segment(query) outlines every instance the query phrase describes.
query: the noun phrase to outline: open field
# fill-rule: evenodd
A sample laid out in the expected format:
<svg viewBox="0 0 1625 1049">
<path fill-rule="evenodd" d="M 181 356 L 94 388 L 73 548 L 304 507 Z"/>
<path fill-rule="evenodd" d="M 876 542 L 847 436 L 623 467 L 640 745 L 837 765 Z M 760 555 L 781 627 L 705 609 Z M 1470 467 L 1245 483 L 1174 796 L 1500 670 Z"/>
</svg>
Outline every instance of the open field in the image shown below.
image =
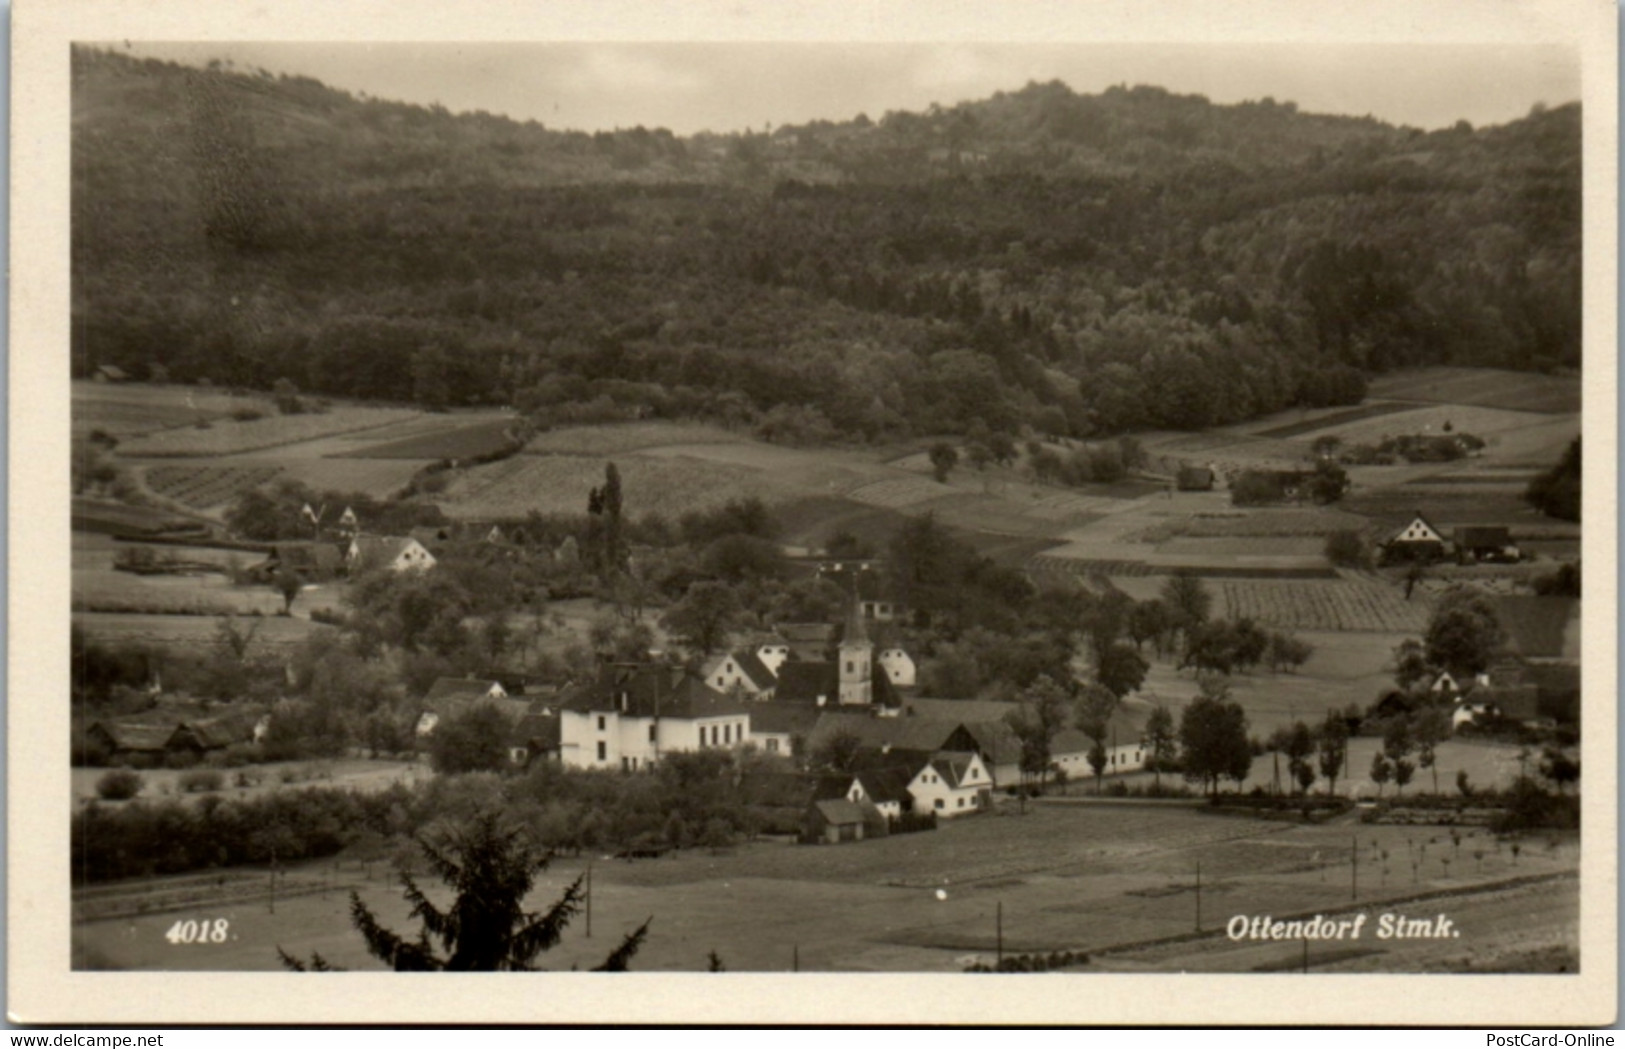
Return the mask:
<svg viewBox="0 0 1625 1049">
<path fill-rule="evenodd" d="M 221 456 L 284 446 L 328 436 L 376 428 L 415 416 L 412 410 L 355 406 L 336 407 L 325 412 L 293 415 L 273 415 L 250 421 L 226 419 L 211 423 L 207 428 L 190 427 L 170 430 L 128 440 L 119 446 L 118 452 L 125 457 L 168 457 Z"/>
<path fill-rule="evenodd" d="M 231 568 L 250 565 L 264 556 L 250 551 L 232 551 L 215 548 L 158 545 L 148 546 L 159 558 L 213 564 L 219 571 L 178 574 L 137 574 L 114 569 L 116 551 L 144 544 L 117 542 L 103 535 L 74 532 L 71 571 L 73 605 L 76 609 L 106 613 L 122 612 L 203 616 L 212 626 L 212 616 L 221 614 L 275 616 L 283 609 L 282 596 L 271 586 L 234 586 L 231 577 Z M 308 585 L 294 603 L 294 615 L 307 617 L 313 609 L 339 607 L 346 585 L 335 580 Z"/>
<path fill-rule="evenodd" d="M 545 513 L 584 514 L 590 489 L 603 484 L 606 461 L 598 457 L 526 454 L 463 471 L 437 500 L 448 515 L 456 517 L 485 518 L 522 517 L 532 509 Z M 765 483 L 765 479 L 744 468 L 680 459 L 661 460 L 628 456 L 616 460 L 625 496 L 625 514 L 633 519 L 654 512 L 673 519 L 687 512 L 719 506 L 728 501 L 755 495 L 768 500 L 781 494 Z"/>
<path fill-rule="evenodd" d="M 649 938 L 633 963 L 637 971 L 701 970 L 714 949 L 732 971 L 787 971 L 796 957 L 803 971 L 959 971 L 971 956 L 991 955 L 996 947 L 995 909 L 1002 906 L 1006 952 L 1120 948 L 1182 935 L 1194 926 L 1194 866 L 1201 861 L 1204 926 L 1211 929 L 1234 913 L 1308 913 L 1349 907 L 1351 845 L 1362 850 L 1358 905 L 1379 913 L 1386 900 L 1409 900 L 1414 915 L 1500 892 L 1516 879 L 1542 878 L 1546 897 L 1574 900 L 1577 844 L 1572 838 L 1526 847 L 1517 863 L 1483 831 L 1473 833 L 1448 871 L 1442 861 L 1452 851 L 1431 828 L 1360 825 L 1348 819 L 1317 826 L 1211 814 L 1184 806 L 1069 803 L 1063 801 L 950 822 L 937 831 L 835 847 L 757 843 L 715 853 L 698 849 L 636 864 L 598 860 L 593 873 L 593 937 L 579 917 L 543 963 L 554 969 L 595 966 L 624 932 L 652 916 Z M 302 956 L 315 949 L 336 965 L 376 970 L 345 918 L 346 888 L 354 886 L 384 924 L 399 931 L 413 928 L 398 888 L 374 865 L 326 862 L 294 868 L 271 914 L 267 877 L 257 898 L 238 883 L 219 885 L 222 904 L 195 902 L 194 911 L 227 919 L 232 936 L 219 945 L 176 947 L 162 939 L 174 912 L 74 923 L 75 964 L 137 969 L 276 970 L 276 946 Z M 1406 943 L 1372 943 L 1384 956 L 1380 969 L 1401 972 L 1452 967 Z M 560 859 L 544 875 L 528 905 L 542 907 L 585 871 L 586 859 Z M 1464 926 L 1452 957 L 1484 960 L 1501 954 L 1497 926 Z M 167 879 L 98 888 L 101 908 L 161 898 Z M 1559 942 L 1573 944 L 1572 927 L 1558 921 Z M 1128 954 L 1123 968 L 1142 968 L 1151 960 Z M 1094 967 L 1111 970 L 1115 951 L 1101 957 Z M 435 885 L 429 895 L 443 905 L 447 895 Z M 180 889 L 199 891 L 195 878 Z"/>
<path fill-rule="evenodd" d="M 1426 626 L 1432 602 L 1418 592 L 1407 602 L 1401 585 L 1371 574 L 1346 572 L 1341 578 L 1330 580 L 1281 581 L 1258 579 L 1220 579 L 1208 584 L 1215 594 L 1215 614 L 1230 618 L 1247 617 L 1275 629 L 1321 631 L 1421 632 Z"/>
<path fill-rule="evenodd" d="M 109 384 L 75 379 L 71 385 L 72 429 L 75 436 L 99 430 L 119 438 L 139 436 L 179 427 L 193 426 L 199 419 L 211 421 L 227 418 L 235 411 L 257 411 L 272 415 L 276 410 L 266 397 L 255 395 L 239 396 L 227 392 L 189 386 L 141 384 Z"/>
<path fill-rule="evenodd" d="M 1390 436 L 1422 434 L 1442 435 L 1454 432 L 1474 435 L 1484 440 L 1490 453 L 1495 453 L 1519 431 L 1530 429 L 1541 432 L 1568 425 L 1578 434 L 1578 416 L 1568 417 L 1498 408 L 1455 404 L 1434 404 L 1425 406 L 1411 405 L 1408 410 L 1320 428 L 1315 436 L 1337 436 L 1347 445 L 1376 444 Z"/>
<path fill-rule="evenodd" d="M 347 457 L 366 459 L 406 459 L 417 460 L 466 459 L 498 453 L 510 447 L 512 422 L 497 420 L 450 426 L 436 431 L 389 440 L 382 443 L 362 445 L 342 454 Z"/>
<path fill-rule="evenodd" d="M 1370 383 L 1369 396 L 1373 398 L 1460 404 L 1560 414 L 1577 413 L 1581 410 L 1581 376 L 1554 376 L 1490 369 L 1437 367 L 1393 373 L 1377 378 Z"/>
<path fill-rule="evenodd" d="M 160 496 L 199 510 L 208 510 L 231 503 L 245 492 L 269 483 L 281 472 L 279 467 L 266 465 L 254 466 L 226 466 L 202 464 L 158 465 L 147 468 L 143 473 L 146 487 Z"/>
<path fill-rule="evenodd" d="M 691 444 L 716 444 L 749 441 L 748 437 L 719 427 L 693 423 L 659 422 L 652 421 L 611 425 L 564 427 L 539 434 L 528 443 L 526 450 L 538 453 L 595 456 L 621 454 L 656 447 Z"/>
<path fill-rule="evenodd" d="M 1283 439 L 1312 435 L 1331 428 L 1386 415 L 1410 410 L 1413 406 L 1405 403 L 1390 401 L 1368 401 L 1358 407 L 1333 411 L 1285 424 L 1272 424 L 1266 429 L 1254 430 L 1254 436 Z"/>
<path fill-rule="evenodd" d="M 83 629 L 89 638 L 106 643 L 148 645 L 156 647 L 178 647 L 194 652 L 215 642 L 218 620 L 215 616 L 100 612 L 73 612 L 72 622 Z M 285 646 L 300 643 L 314 630 L 323 628 L 298 615 L 292 617 L 270 616 L 256 617 L 259 627 L 254 643 L 258 646 Z M 296 608 L 302 610 L 302 600 Z"/>
</svg>

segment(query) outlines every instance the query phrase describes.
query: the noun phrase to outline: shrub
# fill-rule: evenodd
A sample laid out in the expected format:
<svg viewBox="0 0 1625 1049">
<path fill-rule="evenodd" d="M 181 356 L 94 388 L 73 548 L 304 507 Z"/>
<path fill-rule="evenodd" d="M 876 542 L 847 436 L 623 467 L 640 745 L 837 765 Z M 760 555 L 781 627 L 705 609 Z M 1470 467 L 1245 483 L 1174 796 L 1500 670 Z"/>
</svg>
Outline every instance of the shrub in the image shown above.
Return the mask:
<svg viewBox="0 0 1625 1049">
<path fill-rule="evenodd" d="M 1324 550 L 1327 560 L 1333 565 L 1352 568 L 1362 568 L 1369 567 L 1371 559 L 1370 552 L 1364 539 L 1359 532 L 1352 530 L 1338 530 L 1327 536 Z"/>
<path fill-rule="evenodd" d="M 182 774 L 179 778 L 179 784 L 182 790 L 188 793 L 202 792 L 207 793 L 218 791 L 222 787 L 224 780 L 221 772 L 214 769 L 203 768 L 189 771 Z"/>
<path fill-rule="evenodd" d="M 104 774 L 97 780 L 96 789 L 98 796 L 105 800 L 126 800 L 135 796 L 141 791 L 144 781 L 138 773 L 128 769 L 115 769 Z"/>
<path fill-rule="evenodd" d="M 235 408 L 231 413 L 231 418 L 236 421 L 243 422 L 250 422 L 259 420 L 265 417 L 265 413 L 256 408 L 246 407 Z"/>
</svg>

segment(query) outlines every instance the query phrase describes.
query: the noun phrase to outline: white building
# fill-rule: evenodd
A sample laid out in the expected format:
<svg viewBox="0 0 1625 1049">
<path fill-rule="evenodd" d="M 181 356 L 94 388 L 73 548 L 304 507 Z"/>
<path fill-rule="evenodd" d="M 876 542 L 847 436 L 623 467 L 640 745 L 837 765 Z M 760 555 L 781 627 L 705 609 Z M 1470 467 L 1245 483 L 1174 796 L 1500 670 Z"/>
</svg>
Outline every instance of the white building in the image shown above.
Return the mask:
<svg viewBox="0 0 1625 1049">
<path fill-rule="evenodd" d="M 391 537 L 359 536 L 351 541 L 346 554 L 346 564 L 351 574 L 376 568 L 384 568 L 394 572 L 427 570 L 436 564 L 436 559 L 418 540 L 408 537 Z"/>
<path fill-rule="evenodd" d="M 659 664 L 617 664 L 604 667 L 593 681 L 567 688 L 558 698 L 560 757 L 565 765 L 583 768 L 645 769 L 657 763 L 664 754 L 715 748 L 737 749 L 750 740 L 749 705 L 712 688 L 682 668 Z"/>
</svg>

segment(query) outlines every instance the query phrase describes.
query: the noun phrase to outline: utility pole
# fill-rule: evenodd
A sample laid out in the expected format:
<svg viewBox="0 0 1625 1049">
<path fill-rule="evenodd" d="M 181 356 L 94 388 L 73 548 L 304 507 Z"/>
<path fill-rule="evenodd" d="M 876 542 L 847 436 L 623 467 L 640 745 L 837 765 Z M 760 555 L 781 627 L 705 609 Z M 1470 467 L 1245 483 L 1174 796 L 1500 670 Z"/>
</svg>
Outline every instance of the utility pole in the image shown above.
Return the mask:
<svg viewBox="0 0 1625 1049">
<path fill-rule="evenodd" d="M 1351 840 L 1351 899 L 1357 900 L 1358 896 L 1357 888 L 1358 884 L 1357 878 L 1358 856 L 1358 837 L 1356 833 Z"/>
<path fill-rule="evenodd" d="M 587 938 L 591 938 L 592 932 L 592 862 L 590 857 L 587 864 L 586 879 L 585 922 L 585 934 Z"/>
<path fill-rule="evenodd" d="M 1002 963 L 1003 952 L 1002 943 L 1002 900 L 996 904 L 996 958 L 999 963 Z"/>
<path fill-rule="evenodd" d="M 1201 916 L 1201 891 L 1200 868 L 1200 861 L 1198 860 L 1196 864 L 1195 899 L 1195 931 L 1200 933 L 1202 929 Z"/>
</svg>

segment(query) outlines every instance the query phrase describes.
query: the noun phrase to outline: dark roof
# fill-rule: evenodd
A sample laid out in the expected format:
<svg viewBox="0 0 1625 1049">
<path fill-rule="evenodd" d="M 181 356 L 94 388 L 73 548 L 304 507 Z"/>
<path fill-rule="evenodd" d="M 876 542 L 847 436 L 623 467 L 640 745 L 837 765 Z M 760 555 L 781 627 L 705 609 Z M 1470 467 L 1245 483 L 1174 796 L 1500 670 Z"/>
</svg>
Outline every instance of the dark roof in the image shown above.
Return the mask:
<svg viewBox="0 0 1625 1049">
<path fill-rule="evenodd" d="M 876 748 L 889 746 L 894 749 L 915 750 L 930 753 L 940 749 L 960 726 L 959 722 L 904 717 L 879 718 L 859 713 L 826 710 L 816 725 L 812 740 L 816 744 L 838 731 L 847 731 L 856 737 L 862 746 Z"/>
<path fill-rule="evenodd" d="M 839 696 L 839 677 L 837 664 L 823 661 L 813 662 L 790 660 L 780 664 L 775 698 L 781 701 L 808 703 L 814 703 L 820 695 L 825 696 L 827 703 L 837 703 Z"/>
<path fill-rule="evenodd" d="M 742 672 L 758 689 L 774 688 L 776 681 L 776 676 L 759 657 L 753 649 L 743 649 L 729 654 Z"/>
<path fill-rule="evenodd" d="M 710 687 L 683 668 L 649 662 L 645 664 L 606 664 L 593 680 L 565 687 L 558 697 L 557 708 L 580 712 L 621 712 L 640 717 L 700 718 L 742 713 L 752 709 L 752 704 L 736 700 Z"/>
<path fill-rule="evenodd" d="M 1402 534 L 1410 525 L 1419 520 L 1442 539 L 1444 532 L 1431 522 L 1419 510 L 1408 517 L 1395 529 L 1395 533 L 1388 542 L 1431 543 L 1441 540 L 1423 539 L 1406 540 L 1402 538 Z"/>
<path fill-rule="evenodd" d="M 790 644 L 801 642 L 827 643 L 833 640 L 836 627 L 831 623 L 779 623 L 775 628 L 778 635 L 783 637 Z"/>
<path fill-rule="evenodd" d="M 1470 696 L 1471 703 L 1489 703 L 1498 708 L 1503 717 L 1519 722 L 1532 720 L 1540 715 L 1538 689 L 1533 685 L 1517 685 L 1504 687 L 1479 687 Z"/>
<path fill-rule="evenodd" d="M 935 748 L 919 748 L 866 746 L 860 748 L 854 756 L 852 764 L 855 772 L 883 770 L 892 770 L 911 779 L 941 752 Z"/>
<path fill-rule="evenodd" d="M 184 746 L 189 738 L 205 749 L 217 749 L 236 743 L 252 741 L 258 723 L 264 715 L 263 711 L 245 711 L 232 712 L 205 719 L 200 719 L 179 723 L 176 727 L 172 742 Z"/>
<path fill-rule="evenodd" d="M 813 731 L 822 713 L 819 707 L 803 703 L 783 703 L 776 700 L 752 703 L 749 707 L 752 733 L 779 733 L 805 736 Z"/>
<path fill-rule="evenodd" d="M 868 817 L 865 810 L 874 807 L 859 805 L 843 798 L 814 801 L 811 808 L 828 823 L 834 825 L 863 824 Z"/>
<path fill-rule="evenodd" d="M 116 751 L 134 751 L 138 752 L 161 751 L 165 749 L 174 733 L 175 727 L 171 725 L 157 725 L 102 721 L 94 723 L 88 731 L 98 731 L 106 737 Z"/>
<path fill-rule="evenodd" d="M 526 746 L 536 751 L 548 751 L 558 749 L 561 742 L 560 719 L 556 714 L 550 715 L 532 713 L 520 718 L 510 737 L 516 745 Z"/>
<path fill-rule="evenodd" d="M 904 713 L 922 717 L 943 720 L 987 722 L 999 721 L 1020 707 L 1019 703 L 1000 701 L 978 700 L 942 699 L 911 697 L 904 703 Z"/>
<path fill-rule="evenodd" d="M 357 560 L 367 564 L 385 564 L 392 563 L 415 541 L 410 537 L 395 537 L 361 536 L 353 540 Z"/>
<path fill-rule="evenodd" d="M 868 769 L 857 772 L 855 776 L 870 800 L 876 803 L 905 802 L 911 798 L 907 787 L 913 776 L 898 765 L 892 767 Z"/>
<path fill-rule="evenodd" d="M 1457 546 L 1468 548 L 1490 548 L 1499 549 L 1512 545 L 1509 528 L 1497 526 L 1469 526 L 1457 528 L 1454 534 L 1454 541 Z"/>
<path fill-rule="evenodd" d="M 932 759 L 931 766 L 949 786 L 957 788 L 963 785 L 971 762 L 975 755 L 967 753 L 940 753 Z"/>
</svg>

